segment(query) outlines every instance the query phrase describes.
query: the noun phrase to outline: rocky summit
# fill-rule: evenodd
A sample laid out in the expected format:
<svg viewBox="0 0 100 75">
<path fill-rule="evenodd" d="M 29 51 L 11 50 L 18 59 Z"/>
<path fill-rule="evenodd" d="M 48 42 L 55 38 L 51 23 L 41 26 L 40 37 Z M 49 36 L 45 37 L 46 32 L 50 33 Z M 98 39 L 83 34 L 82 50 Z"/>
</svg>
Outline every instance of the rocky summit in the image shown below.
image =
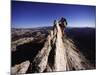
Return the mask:
<svg viewBox="0 0 100 75">
<path fill-rule="evenodd" d="M 39 33 L 35 34 L 35 37 L 37 36 L 37 38 L 30 37 L 29 39 L 29 37 L 17 40 L 12 42 L 12 59 L 14 62 L 12 63 L 14 63 L 11 68 L 11 73 L 12 75 L 19 74 L 28 73 L 32 73 L 49 72 L 66 71 L 77 70 L 81 70 L 92 69 L 94 68 L 90 63 L 84 56 L 80 51 L 81 50 L 77 49 L 75 45 L 73 40 L 65 35 L 64 31 L 67 26 L 66 20 L 63 19 L 59 20 L 55 20 L 54 23 L 53 28 L 47 31 L 49 32 L 45 35 L 42 34 L 41 36 L 41 32 L 37 32 Z M 27 49 L 28 50 L 23 50 L 23 49 Z M 31 35 L 33 35 L 32 33 Z M 16 55 L 16 59 L 15 57 Z M 43 39 L 44 38 L 46 39 Z M 26 54 L 23 54 L 24 53 Z M 19 60 L 16 60 L 17 59 Z"/>
</svg>

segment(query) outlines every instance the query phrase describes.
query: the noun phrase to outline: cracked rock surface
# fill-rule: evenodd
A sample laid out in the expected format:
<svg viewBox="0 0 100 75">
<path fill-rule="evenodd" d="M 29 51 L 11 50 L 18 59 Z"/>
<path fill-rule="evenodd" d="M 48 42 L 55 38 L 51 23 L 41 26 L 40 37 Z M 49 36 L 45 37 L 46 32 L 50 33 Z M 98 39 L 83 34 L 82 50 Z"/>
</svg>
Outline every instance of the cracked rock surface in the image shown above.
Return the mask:
<svg viewBox="0 0 100 75">
<path fill-rule="evenodd" d="M 11 73 L 12 75 L 28 73 L 33 73 L 48 72 L 63 71 L 80 70 L 92 69 L 93 68 L 90 64 L 89 62 L 80 51 L 81 50 L 78 50 L 74 44 L 74 42 L 69 38 L 65 35 L 63 33 L 61 29 L 63 29 L 59 26 L 59 22 L 56 22 L 56 23 L 53 29 L 50 29 L 47 34 L 42 34 L 43 32 L 44 31 L 40 32 L 34 34 L 37 35 L 33 37 L 29 37 L 28 34 L 33 36 L 32 33 L 28 33 L 26 37 L 26 34 L 20 37 L 25 37 L 23 38 L 18 39 L 20 40 L 14 41 L 12 43 L 12 62 Z"/>
</svg>

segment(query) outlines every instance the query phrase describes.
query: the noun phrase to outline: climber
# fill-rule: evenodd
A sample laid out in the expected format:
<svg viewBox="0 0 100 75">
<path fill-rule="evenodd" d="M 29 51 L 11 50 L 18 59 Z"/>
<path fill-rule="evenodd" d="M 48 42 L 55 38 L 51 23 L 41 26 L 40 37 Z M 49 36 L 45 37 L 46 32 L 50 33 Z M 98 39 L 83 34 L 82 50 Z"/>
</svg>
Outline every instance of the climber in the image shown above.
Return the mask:
<svg viewBox="0 0 100 75">
<path fill-rule="evenodd" d="M 64 35 L 64 31 L 67 26 L 67 22 L 65 18 L 62 17 L 59 22 L 59 25 L 61 29 L 62 33 L 62 35 Z"/>
</svg>

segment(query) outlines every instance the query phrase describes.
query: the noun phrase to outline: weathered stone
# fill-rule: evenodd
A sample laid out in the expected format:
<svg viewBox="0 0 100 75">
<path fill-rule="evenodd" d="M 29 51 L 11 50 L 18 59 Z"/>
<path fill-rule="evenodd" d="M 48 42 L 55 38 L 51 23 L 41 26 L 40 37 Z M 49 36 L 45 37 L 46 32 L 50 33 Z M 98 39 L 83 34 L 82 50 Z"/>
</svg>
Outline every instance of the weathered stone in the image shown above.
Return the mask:
<svg viewBox="0 0 100 75">
<path fill-rule="evenodd" d="M 29 61 L 25 61 L 25 62 L 20 63 L 22 64 L 15 65 L 15 66 L 11 68 L 11 74 L 13 75 L 22 74 L 26 73 L 30 64 L 30 62 Z"/>
</svg>

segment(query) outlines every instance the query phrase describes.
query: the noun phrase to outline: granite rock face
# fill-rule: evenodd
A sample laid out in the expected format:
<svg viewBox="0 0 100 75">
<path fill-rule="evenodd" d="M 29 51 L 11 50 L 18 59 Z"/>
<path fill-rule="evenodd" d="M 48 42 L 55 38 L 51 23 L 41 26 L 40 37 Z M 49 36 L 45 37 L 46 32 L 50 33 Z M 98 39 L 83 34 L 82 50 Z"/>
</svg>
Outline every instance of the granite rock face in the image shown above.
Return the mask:
<svg viewBox="0 0 100 75">
<path fill-rule="evenodd" d="M 26 62 L 22 62 L 21 64 L 18 64 L 11 68 L 11 72 L 13 74 L 11 75 L 22 74 L 26 73 L 29 67 L 30 63 L 29 61 L 24 61 Z"/>
<path fill-rule="evenodd" d="M 53 29 L 50 30 L 44 42 L 43 47 L 41 47 L 40 51 L 39 49 L 35 56 L 28 60 L 29 61 L 22 62 L 19 64 L 14 66 L 11 70 L 12 70 L 12 74 L 23 73 L 33 73 L 48 72 L 63 71 L 79 70 L 91 69 L 92 68 L 89 63 L 78 49 L 76 49 L 76 48 L 73 41 L 71 39 L 64 35 L 64 28 L 62 28 L 63 26 L 58 25 L 61 24 L 66 24 L 65 21 L 67 20 L 63 21 L 64 23 L 59 22 L 62 20 L 59 21 L 55 21 L 53 28 Z M 31 41 L 32 40 L 33 42 L 33 38 L 30 38 L 29 40 L 28 38 L 25 42 L 21 42 L 20 44 L 28 42 L 27 41 L 27 40 Z M 40 34 L 42 33 L 38 33 L 38 36 L 42 35 Z M 64 26 L 65 27 L 68 25 Z M 20 70 L 19 68 L 20 66 Z"/>
</svg>

